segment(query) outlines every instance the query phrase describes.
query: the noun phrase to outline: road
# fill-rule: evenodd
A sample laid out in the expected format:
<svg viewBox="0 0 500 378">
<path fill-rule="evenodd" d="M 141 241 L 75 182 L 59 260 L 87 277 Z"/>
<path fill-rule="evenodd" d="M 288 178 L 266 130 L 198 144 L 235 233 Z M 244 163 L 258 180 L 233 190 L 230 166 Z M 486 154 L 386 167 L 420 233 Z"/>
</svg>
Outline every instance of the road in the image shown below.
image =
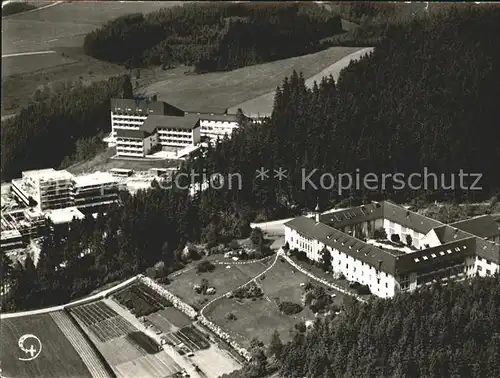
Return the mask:
<svg viewBox="0 0 500 378">
<path fill-rule="evenodd" d="M 105 296 L 128 285 L 140 277 L 136 276 L 106 290 L 97 293 L 91 296 L 68 303 L 64 305 L 55 306 L 47 308 L 28 311 L 19 312 L 13 313 L 6 313 L 0 314 L 0 319 L 14 318 L 34 315 L 52 312 L 55 311 L 61 311 L 66 306 L 79 304 L 101 299 Z"/>
<path fill-rule="evenodd" d="M 56 51 L 50 50 L 46 50 L 42 51 L 24 52 L 18 53 L 14 53 L 2 55 L 2 58 L 16 57 L 21 56 L 40 55 L 45 54 L 51 54 L 56 53 Z"/>
</svg>

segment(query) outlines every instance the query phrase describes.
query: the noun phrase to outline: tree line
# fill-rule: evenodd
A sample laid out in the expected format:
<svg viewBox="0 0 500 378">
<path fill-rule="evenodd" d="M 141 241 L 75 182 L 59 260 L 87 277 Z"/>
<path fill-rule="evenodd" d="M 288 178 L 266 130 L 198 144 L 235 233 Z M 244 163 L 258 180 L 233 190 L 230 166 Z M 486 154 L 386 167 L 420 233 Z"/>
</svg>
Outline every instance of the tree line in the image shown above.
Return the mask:
<svg viewBox="0 0 500 378">
<path fill-rule="evenodd" d="M 100 144 L 96 139 L 97 135 L 110 130 L 110 98 L 133 98 L 132 87 L 129 76 L 119 76 L 85 86 L 81 82 L 65 83 L 59 87 L 53 88 L 46 87 L 35 92 L 31 103 L 26 107 L 22 108 L 19 114 L 2 122 L 1 133 L 1 171 L 3 180 L 19 177 L 22 171 L 50 167 L 58 167 L 64 161 L 66 166 L 78 158 L 90 158 L 89 154 L 94 153 Z"/>
<path fill-rule="evenodd" d="M 341 32 L 342 28 L 340 17 L 312 3 L 223 3 L 189 4 L 164 9 L 148 14 L 133 14 L 119 17 L 85 36 L 83 49 L 85 53 L 96 58 L 133 67 L 160 65 L 164 67 L 181 64 L 195 67 L 197 72 L 231 70 L 242 67 L 307 54 L 329 47 L 321 42 L 326 38 Z"/>
</svg>

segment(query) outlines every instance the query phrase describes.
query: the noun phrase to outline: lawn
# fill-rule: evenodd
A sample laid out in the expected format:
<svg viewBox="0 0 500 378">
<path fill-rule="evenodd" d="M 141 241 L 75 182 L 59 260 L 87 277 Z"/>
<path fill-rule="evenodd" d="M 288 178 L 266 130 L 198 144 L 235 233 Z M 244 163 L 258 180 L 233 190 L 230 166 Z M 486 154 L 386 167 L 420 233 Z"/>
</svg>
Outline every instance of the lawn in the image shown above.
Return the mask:
<svg viewBox="0 0 500 378">
<path fill-rule="evenodd" d="M 290 331 L 298 321 L 314 320 L 314 316 L 310 308 L 305 308 L 300 314 L 289 316 L 280 314 L 274 298 L 278 297 L 281 302 L 287 301 L 300 304 L 304 289 L 300 287 L 300 283 L 307 283 L 311 279 L 299 272 L 289 264 L 279 259 L 274 267 L 264 275 L 264 279 L 259 279 L 258 283 L 264 292 L 264 297 L 255 301 L 246 299 L 240 302 L 234 299 L 223 298 L 217 301 L 206 310 L 206 316 L 229 332 L 232 336 L 244 346 L 248 346 L 251 339 L 255 336 L 265 343 L 269 343 L 269 338 L 276 328 L 284 342 L 290 339 Z M 334 302 L 340 306 L 343 297 L 341 293 L 335 291 L 337 295 Z M 236 320 L 228 320 L 224 317 L 229 313 L 236 315 Z M 316 282 L 312 281 L 314 285 L 322 285 Z"/>
<path fill-rule="evenodd" d="M 76 62 L 75 60 L 66 57 L 56 52 L 52 53 L 35 55 L 27 55 L 23 56 L 7 57 L 2 58 L 3 62 L 3 74 L 6 76 L 19 74 L 23 74 L 27 72 L 33 72 L 34 70 L 38 70 L 70 64 Z"/>
<path fill-rule="evenodd" d="M 356 47 L 333 47 L 316 53 L 243 68 L 227 72 L 209 73 L 201 75 L 184 75 L 186 68 L 172 70 L 170 77 L 147 86 L 146 92 L 158 94 L 158 98 L 182 109 L 187 110 L 211 111 L 215 112 L 229 108 L 232 113 L 244 102 L 275 90 L 277 86 L 281 84 L 285 76 L 291 75 L 293 71 L 302 72 L 305 78 L 309 78 L 328 67 L 345 56 L 358 50 Z"/>
<path fill-rule="evenodd" d="M 216 289 L 216 296 L 226 293 L 247 282 L 266 268 L 265 264 L 259 262 L 241 265 L 229 265 L 232 267 L 227 270 L 226 265 L 216 265 L 214 272 L 197 273 L 195 268 L 181 274 L 171 279 L 172 280 L 165 288 L 170 291 L 190 304 L 200 307 L 201 301 L 205 299 L 207 301 L 215 297 L 210 295 L 197 294 L 193 289 L 193 285 L 199 284 L 203 278 L 207 279 L 210 286 Z"/>
<path fill-rule="evenodd" d="M 90 373 L 76 351 L 62 333 L 49 314 L 40 314 L 31 316 L 3 319 L 0 322 L 1 329 L 0 356 L 2 372 L 2 376 L 9 377 L 91 377 Z M 19 357 L 24 358 L 29 357 L 18 346 L 18 341 L 21 336 L 26 334 L 32 334 L 38 337 L 42 345 L 42 351 L 36 359 L 28 362 L 18 360 Z"/>
</svg>

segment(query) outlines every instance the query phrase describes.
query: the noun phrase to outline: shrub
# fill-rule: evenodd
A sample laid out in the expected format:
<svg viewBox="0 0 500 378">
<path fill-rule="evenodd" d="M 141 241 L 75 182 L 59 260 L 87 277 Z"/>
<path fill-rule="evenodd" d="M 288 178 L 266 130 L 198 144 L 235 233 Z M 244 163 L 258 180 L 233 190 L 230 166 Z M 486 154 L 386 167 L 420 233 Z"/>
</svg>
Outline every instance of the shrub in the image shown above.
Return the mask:
<svg viewBox="0 0 500 378">
<path fill-rule="evenodd" d="M 215 269 L 215 265 L 210 262 L 205 260 L 206 261 L 203 261 L 197 265 L 197 271 L 198 273 L 211 272 Z"/>
<path fill-rule="evenodd" d="M 371 293 L 370 289 L 368 285 L 360 285 L 360 286 L 356 288 L 358 294 L 363 295 L 371 294 Z"/>
<path fill-rule="evenodd" d="M 391 237 L 391 241 L 395 243 L 399 243 L 400 241 L 400 236 L 397 234 L 392 234 Z"/>
<path fill-rule="evenodd" d="M 377 239 L 387 239 L 387 234 L 384 228 L 379 228 L 381 229 L 376 229 L 374 232 L 374 238 Z"/>
<path fill-rule="evenodd" d="M 279 309 L 283 314 L 287 315 L 291 315 L 296 314 L 302 311 L 303 307 L 299 304 L 291 302 L 285 301 L 284 302 L 280 302 L 278 305 Z"/>
</svg>

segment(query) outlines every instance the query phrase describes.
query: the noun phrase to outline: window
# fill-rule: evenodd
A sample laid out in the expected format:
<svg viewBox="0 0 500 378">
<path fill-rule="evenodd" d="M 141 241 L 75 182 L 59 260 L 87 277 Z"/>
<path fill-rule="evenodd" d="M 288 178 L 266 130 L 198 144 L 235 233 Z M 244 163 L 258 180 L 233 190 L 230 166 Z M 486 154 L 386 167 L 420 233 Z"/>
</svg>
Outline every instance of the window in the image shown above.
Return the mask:
<svg viewBox="0 0 500 378">
<path fill-rule="evenodd" d="M 478 266 L 477 269 L 478 271 L 482 271 L 482 266 Z"/>
<path fill-rule="evenodd" d="M 386 281 L 385 286 L 387 289 L 388 287 L 388 283 Z"/>
<path fill-rule="evenodd" d="M 346 262 L 346 269 L 348 269 L 348 264 Z"/>
<path fill-rule="evenodd" d="M 486 269 L 486 273 L 487 275 L 491 275 L 491 270 L 490 269 Z"/>
<path fill-rule="evenodd" d="M 377 278 L 377 284 L 380 284 L 380 278 Z"/>
</svg>

